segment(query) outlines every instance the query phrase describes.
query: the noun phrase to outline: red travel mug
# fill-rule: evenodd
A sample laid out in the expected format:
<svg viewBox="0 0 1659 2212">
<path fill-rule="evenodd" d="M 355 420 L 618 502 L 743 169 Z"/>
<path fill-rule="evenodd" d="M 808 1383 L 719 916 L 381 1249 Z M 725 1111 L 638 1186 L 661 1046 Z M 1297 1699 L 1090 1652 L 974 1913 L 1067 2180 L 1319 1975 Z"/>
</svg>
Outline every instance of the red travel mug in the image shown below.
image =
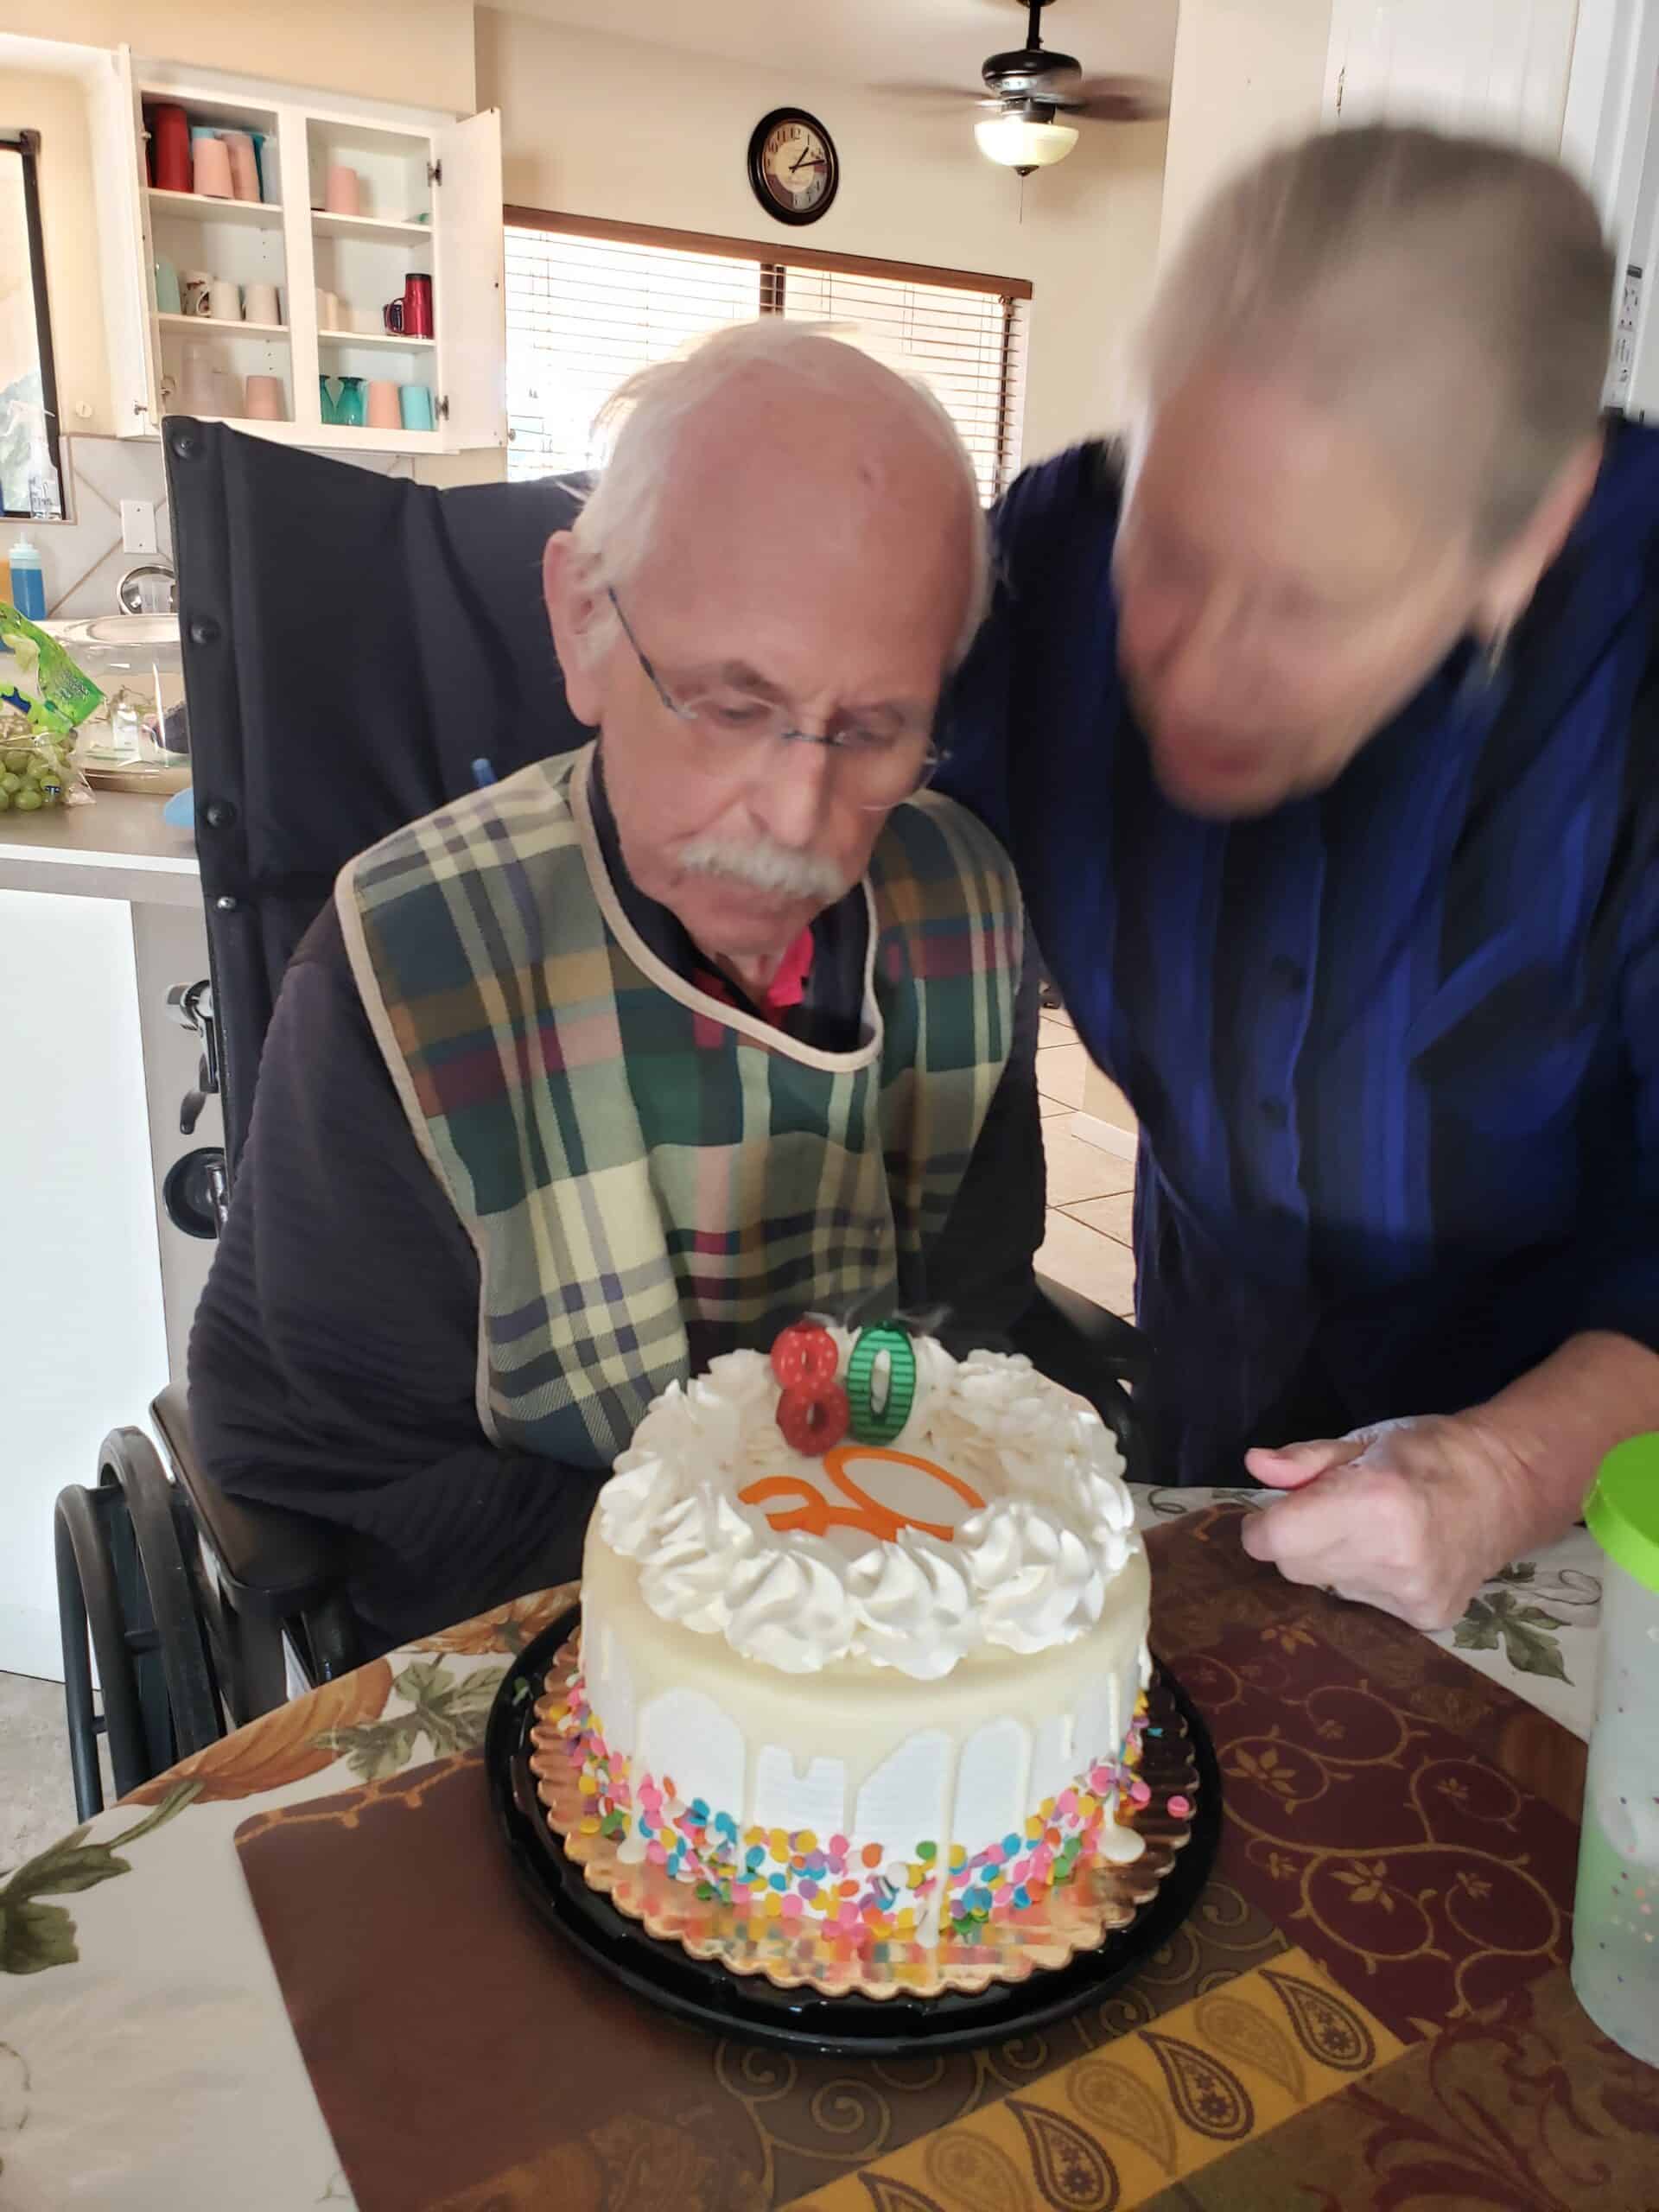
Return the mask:
<svg viewBox="0 0 1659 2212">
<path fill-rule="evenodd" d="M 432 279 L 429 274 L 412 273 L 407 277 L 404 297 L 403 329 L 405 335 L 430 338 L 434 335 L 434 319 Z"/>
<path fill-rule="evenodd" d="M 194 188 L 190 132 L 186 110 L 176 105 L 160 105 L 149 111 L 150 137 L 155 185 L 161 190 L 189 193 Z"/>
</svg>

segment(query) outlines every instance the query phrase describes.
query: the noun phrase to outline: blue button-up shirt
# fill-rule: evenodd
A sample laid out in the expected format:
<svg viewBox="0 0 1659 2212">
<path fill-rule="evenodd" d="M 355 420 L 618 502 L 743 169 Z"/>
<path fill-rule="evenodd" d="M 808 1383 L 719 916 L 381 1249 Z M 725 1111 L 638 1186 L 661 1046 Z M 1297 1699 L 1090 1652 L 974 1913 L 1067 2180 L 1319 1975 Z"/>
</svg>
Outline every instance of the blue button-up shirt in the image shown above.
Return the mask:
<svg viewBox="0 0 1659 2212">
<path fill-rule="evenodd" d="M 1084 446 L 1027 472 L 999 509 L 1000 583 L 993 616 L 958 683 L 942 783 L 1001 833 L 1020 869 L 1039 946 L 1090 1055 L 1127 1093 L 1142 1128 L 1136 1205 L 1137 1310 L 1153 1363 L 1144 1394 L 1162 1479 L 1236 1479 L 1244 1446 L 1477 1403 L 1583 1329 L 1610 1328 L 1659 1345 L 1659 434 L 1618 427 L 1591 504 L 1491 680 L 1472 646 L 1461 647 L 1325 792 L 1234 824 L 1197 819 L 1161 796 L 1118 675 L 1110 569 L 1121 480 L 1106 448 Z"/>
</svg>

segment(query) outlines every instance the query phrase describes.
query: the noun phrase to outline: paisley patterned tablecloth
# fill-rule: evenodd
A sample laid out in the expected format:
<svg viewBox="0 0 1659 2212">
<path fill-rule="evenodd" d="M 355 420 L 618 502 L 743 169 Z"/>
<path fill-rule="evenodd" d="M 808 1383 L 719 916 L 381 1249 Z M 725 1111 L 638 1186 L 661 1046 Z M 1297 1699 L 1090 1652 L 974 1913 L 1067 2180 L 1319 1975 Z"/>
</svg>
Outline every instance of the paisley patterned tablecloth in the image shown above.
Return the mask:
<svg viewBox="0 0 1659 2212">
<path fill-rule="evenodd" d="M 238 1732 L 0 1880 L 0 2212 L 167 2207 L 556 2208 L 564 2212 L 1088 2212 L 1121 2205 L 1325 2212 L 1455 2205 L 1659 2208 L 1659 2079 L 1599 2037 L 1572 1999 L 1565 1962 L 1599 1592 L 1595 1548 L 1582 1530 L 1489 1585 L 1456 1630 L 1436 1638 L 1283 1581 L 1241 1554 L 1236 1522 L 1256 1497 L 1151 1491 L 1138 1501 L 1154 1552 L 1158 1646 L 1208 1719 L 1223 1768 L 1227 1817 L 1219 1860 L 1198 1911 L 1141 1975 L 1059 2030 L 969 2056 L 881 2064 L 803 2062 L 673 2025 L 607 1987 L 524 1915 L 488 1826 L 478 1745 L 503 1664 L 567 1599 L 543 1592 L 375 1662 Z"/>
</svg>

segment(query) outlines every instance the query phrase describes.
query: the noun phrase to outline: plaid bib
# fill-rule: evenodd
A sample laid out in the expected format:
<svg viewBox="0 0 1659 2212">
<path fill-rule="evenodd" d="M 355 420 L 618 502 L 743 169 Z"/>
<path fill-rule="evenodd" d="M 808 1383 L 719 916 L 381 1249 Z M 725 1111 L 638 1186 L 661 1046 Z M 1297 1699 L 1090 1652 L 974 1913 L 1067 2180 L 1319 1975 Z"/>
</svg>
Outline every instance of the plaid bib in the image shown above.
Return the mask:
<svg viewBox="0 0 1659 2212">
<path fill-rule="evenodd" d="M 1010 1052 L 1024 917 L 1012 868 L 989 832 L 952 803 L 926 795 L 889 817 L 865 878 L 870 912 L 861 1042 L 853 1052 L 824 1052 L 696 989 L 650 951 L 621 910 L 586 804 L 592 748 L 528 768 L 398 831 L 344 869 L 335 895 L 357 985 L 418 1143 L 479 1252 L 481 1288 L 477 1402 L 485 1431 L 497 1440 L 599 1471 L 625 1447 L 651 1399 L 716 1351 L 760 1344 L 804 1310 L 949 1302 L 950 1285 L 927 1281 L 927 1250 L 945 1221 Z"/>
</svg>

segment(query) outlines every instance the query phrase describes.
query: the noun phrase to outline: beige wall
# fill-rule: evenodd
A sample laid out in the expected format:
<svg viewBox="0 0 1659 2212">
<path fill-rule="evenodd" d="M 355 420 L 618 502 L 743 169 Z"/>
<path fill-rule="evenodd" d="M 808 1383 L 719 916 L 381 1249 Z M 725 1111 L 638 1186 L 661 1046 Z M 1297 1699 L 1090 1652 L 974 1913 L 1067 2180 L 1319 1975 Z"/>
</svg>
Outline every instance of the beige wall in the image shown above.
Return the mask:
<svg viewBox="0 0 1659 2212">
<path fill-rule="evenodd" d="M 127 44 L 140 56 L 271 78 L 391 101 L 467 111 L 474 106 L 473 10 L 468 0 L 8 0 L 3 29 L 10 32 L 105 47 Z"/>
<path fill-rule="evenodd" d="M 1160 256 L 1166 256 L 1197 207 L 1216 183 L 1274 142 L 1318 126 L 1330 31 L 1331 0 L 1181 0 L 1177 31 Z"/>
<path fill-rule="evenodd" d="M 982 159 L 973 144 L 971 105 L 910 108 L 842 83 L 750 68 L 481 9 L 477 15 L 477 99 L 502 109 L 506 198 L 509 203 L 931 264 L 1031 279 L 1033 288 L 1025 453 L 1029 459 L 1115 423 L 1120 345 L 1146 296 L 1156 251 L 1166 131 L 1161 124 L 1085 128 L 1083 142 L 1060 167 L 1026 181 L 1022 204 L 1020 181 Z M 820 222 L 798 233 L 769 221 L 749 191 L 744 160 L 752 127 L 772 106 L 797 104 L 818 115 L 836 137 L 843 171 L 836 204 Z"/>
<path fill-rule="evenodd" d="M 110 403 L 86 98 L 81 86 L 69 76 L 29 73 L 0 68 L 0 126 L 35 130 L 41 138 L 39 169 L 41 226 L 61 428 L 67 431 L 109 429 Z"/>
</svg>

